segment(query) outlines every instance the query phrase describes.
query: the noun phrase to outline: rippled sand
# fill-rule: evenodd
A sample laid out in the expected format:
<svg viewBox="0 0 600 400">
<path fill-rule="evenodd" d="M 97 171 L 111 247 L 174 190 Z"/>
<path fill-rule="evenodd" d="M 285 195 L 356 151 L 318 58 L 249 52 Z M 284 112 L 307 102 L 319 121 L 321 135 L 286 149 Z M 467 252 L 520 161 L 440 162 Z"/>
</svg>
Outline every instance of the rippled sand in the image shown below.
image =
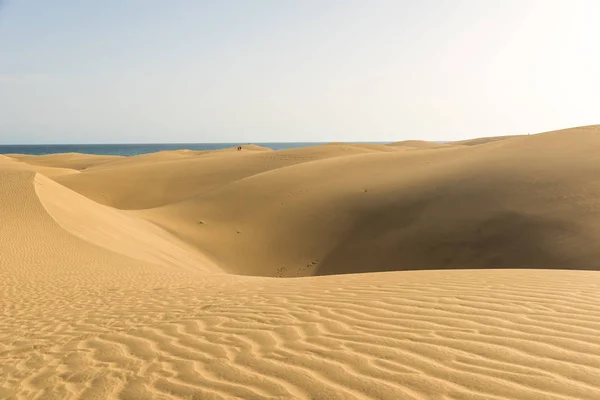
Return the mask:
<svg viewBox="0 0 600 400">
<path fill-rule="evenodd" d="M 588 128 L 472 144 L 437 146 L 397 144 L 393 146 L 332 145 L 281 151 L 250 147 L 241 152 L 167 152 L 128 158 L 74 156 L 0 157 L 0 398 L 17 399 L 145 399 L 600 399 L 600 276 L 597 270 L 600 188 L 591 177 L 600 175 L 600 129 Z"/>
</svg>

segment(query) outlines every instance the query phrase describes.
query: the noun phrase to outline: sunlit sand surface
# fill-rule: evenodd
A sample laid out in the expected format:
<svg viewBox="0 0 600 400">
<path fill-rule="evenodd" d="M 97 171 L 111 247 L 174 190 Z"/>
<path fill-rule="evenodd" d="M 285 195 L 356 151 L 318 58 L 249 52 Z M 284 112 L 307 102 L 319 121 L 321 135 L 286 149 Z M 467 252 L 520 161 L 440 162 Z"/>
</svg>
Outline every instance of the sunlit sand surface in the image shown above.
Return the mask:
<svg viewBox="0 0 600 400">
<path fill-rule="evenodd" d="M 534 135 L 446 144 L 409 141 L 388 146 L 335 144 L 279 151 L 252 146 L 215 152 L 178 151 L 126 157 L 73 154 L 45 156 L 0 155 L 0 398 L 19 399 L 600 399 L 600 391 L 600 135 L 600 127 L 594 126 Z"/>
</svg>

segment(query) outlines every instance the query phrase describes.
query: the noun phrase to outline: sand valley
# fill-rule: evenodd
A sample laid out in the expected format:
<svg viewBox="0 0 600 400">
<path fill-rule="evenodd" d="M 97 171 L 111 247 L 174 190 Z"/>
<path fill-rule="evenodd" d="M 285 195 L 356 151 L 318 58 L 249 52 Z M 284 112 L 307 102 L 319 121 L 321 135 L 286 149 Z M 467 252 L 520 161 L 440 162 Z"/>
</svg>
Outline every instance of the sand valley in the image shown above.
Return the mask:
<svg viewBox="0 0 600 400">
<path fill-rule="evenodd" d="M 600 126 L 589 126 L 530 135 L 480 139 L 444 144 L 408 140 L 387 145 L 338 143 L 278 151 L 256 146 L 218 151 L 170 151 L 127 157 L 62 154 L 42 156 L 0 154 L 0 398 L 13 399 L 485 399 L 600 399 Z"/>
</svg>

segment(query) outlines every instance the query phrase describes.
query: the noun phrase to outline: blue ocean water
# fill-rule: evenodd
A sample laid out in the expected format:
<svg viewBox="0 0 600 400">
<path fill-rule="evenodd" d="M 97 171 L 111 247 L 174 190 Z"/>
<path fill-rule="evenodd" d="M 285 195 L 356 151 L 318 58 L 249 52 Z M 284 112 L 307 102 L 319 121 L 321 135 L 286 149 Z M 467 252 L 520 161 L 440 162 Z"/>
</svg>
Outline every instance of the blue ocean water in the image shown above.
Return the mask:
<svg viewBox="0 0 600 400">
<path fill-rule="evenodd" d="M 246 145 L 248 143 L 167 143 L 163 144 L 86 144 L 28 145 L 4 145 L 0 144 L 0 154 L 27 154 L 38 155 L 75 152 L 79 153 L 103 155 L 114 155 L 129 156 L 168 150 L 216 150 L 220 149 Z M 277 150 L 318 145 L 324 143 L 312 142 L 273 142 L 271 143 L 255 143 L 255 144 Z"/>
</svg>

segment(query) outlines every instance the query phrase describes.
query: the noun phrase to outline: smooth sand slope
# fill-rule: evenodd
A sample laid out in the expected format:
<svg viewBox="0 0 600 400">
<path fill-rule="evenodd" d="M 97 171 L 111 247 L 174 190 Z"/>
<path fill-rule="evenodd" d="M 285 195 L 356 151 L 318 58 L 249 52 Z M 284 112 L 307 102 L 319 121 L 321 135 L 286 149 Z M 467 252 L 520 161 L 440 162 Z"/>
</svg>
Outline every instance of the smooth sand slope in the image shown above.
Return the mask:
<svg viewBox="0 0 600 400">
<path fill-rule="evenodd" d="M 594 178 L 599 172 L 600 128 L 587 127 L 468 146 L 453 146 L 415 151 L 394 151 L 339 144 L 292 150 L 162 154 L 106 160 L 85 166 L 66 163 L 58 156 L 40 163 L 17 156 L 0 157 L 0 399 L 98 399 L 600 399 L 600 277 L 597 271 L 540 269 L 545 268 L 598 269 L 596 249 L 600 193 Z M 332 275 L 286 279 L 243 275 L 298 276 Z M 381 272 L 385 270 L 416 268 L 441 270 Z"/>
<path fill-rule="evenodd" d="M 54 177 L 56 181 L 100 203 L 125 210 L 138 210 L 135 214 L 153 222 L 201 251 L 227 271 L 247 275 L 280 276 L 301 276 L 417 269 L 496 268 L 597 269 L 600 261 L 600 227 L 597 216 L 600 205 L 597 178 L 600 174 L 600 137 L 598 128 L 592 127 L 511 138 L 474 146 L 445 146 L 441 148 L 387 152 L 344 145 L 328 145 L 280 151 L 238 153 L 234 152 L 153 163 L 125 164 L 121 167 L 94 169 L 82 173 Z"/>
<path fill-rule="evenodd" d="M 505 135 L 507 136 L 484 137 L 482 138 L 470 139 L 459 141 L 452 142 L 451 145 L 457 145 L 472 146 L 490 143 L 492 142 L 510 139 L 518 137 L 522 137 L 524 135 Z"/>
<path fill-rule="evenodd" d="M 426 149 L 439 148 L 449 146 L 445 144 L 420 140 L 405 140 L 407 141 L 394 142 L 387 145 L 388 146 L 395 148 L 421 149 Z"/>
<path fill-rule="evenodd" d="M 377 153 L 377 151 L 350 145 L 324 145 L 313 147 L 279 151 L 267 151 L 257 146 L 245 146 L 243 151 L 192 152 L 187 157 L 175 152 L 164 152 L 133 157 L 129 160 L 125 160 L 97 166 L 89 169 L 81 180 L 74 176 L 58 178 L 58 182 L 100 203 L 123 209 L 145 209 L 175 203 L 260 173 L 300 163 L 349 155 Z"/>
<path fill-rule="evenodd" d="M 50 167 L 65 168 L 77 170 L 83 170 L 98 165 L 119 160 L 125 158 L 120 156 L 91 155 L 78 153 L 65 153 L 61 154 L 54 154 L 38 156 L 15 154 L 9 156 L 15 160 L 25 162 L 32 165 Z"/>
</svg>

